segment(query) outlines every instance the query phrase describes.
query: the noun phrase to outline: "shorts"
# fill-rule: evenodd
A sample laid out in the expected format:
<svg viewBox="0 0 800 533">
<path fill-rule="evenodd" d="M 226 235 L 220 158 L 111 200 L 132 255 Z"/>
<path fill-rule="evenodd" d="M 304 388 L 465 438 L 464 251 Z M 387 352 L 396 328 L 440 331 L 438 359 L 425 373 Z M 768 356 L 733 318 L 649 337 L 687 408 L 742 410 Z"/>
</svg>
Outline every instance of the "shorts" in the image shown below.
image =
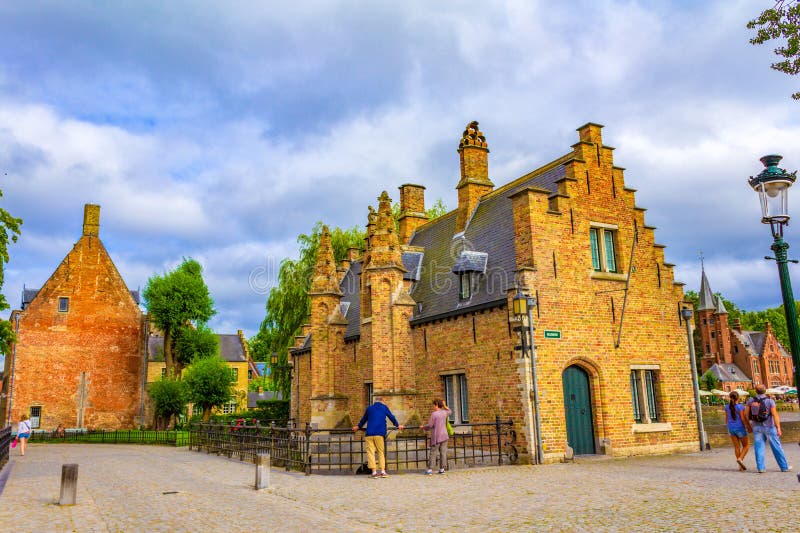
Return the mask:
<svg viewBox="0 0 800 533">
<path fill-rule="evenodd" d="M 730 436 L 735 436 L 739 438 L 743 438 L 747 437 L 747 433 L 745 429 L 730 429 L 729 427 L 728 431 Z"/>
<path fill-rule="evenodd" d="M 17 435 L 17 438 L 22 438 L 29 439 L 30 437 L 30 433 L 21 433 Z"/>
</svg>

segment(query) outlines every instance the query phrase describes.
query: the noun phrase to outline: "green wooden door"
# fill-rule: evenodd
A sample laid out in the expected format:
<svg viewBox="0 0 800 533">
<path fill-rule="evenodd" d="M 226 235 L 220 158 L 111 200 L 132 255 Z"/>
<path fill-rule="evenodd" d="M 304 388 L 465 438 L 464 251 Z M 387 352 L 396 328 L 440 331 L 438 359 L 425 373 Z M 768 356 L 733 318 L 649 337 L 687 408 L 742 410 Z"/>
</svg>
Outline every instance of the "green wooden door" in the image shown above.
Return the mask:
<svg viewBox="0 0 800 533">
<path fill-rule="evenodd" d="M 582 368 L 572 365 L 563 372 L 562 379 L 564 394 L 567 435 L 569 446 L 573 448 L 575 455 L 595 453 L 594 431 L 593 427 L 589 378 L 587 374 Z"/>
</svg>

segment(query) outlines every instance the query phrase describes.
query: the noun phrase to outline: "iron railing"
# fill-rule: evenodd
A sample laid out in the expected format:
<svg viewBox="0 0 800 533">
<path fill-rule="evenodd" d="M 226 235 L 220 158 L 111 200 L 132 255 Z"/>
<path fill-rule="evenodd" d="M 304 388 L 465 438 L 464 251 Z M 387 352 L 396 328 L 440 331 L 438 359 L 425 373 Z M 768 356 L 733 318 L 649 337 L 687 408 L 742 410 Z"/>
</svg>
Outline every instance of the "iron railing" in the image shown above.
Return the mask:
<svg viewBox="0 0 800 533">
<path fill-rule="evenodd" d="M 315 429 L 308 424 L 303 428 L 284 428 L 275 426 L 239 425 L 216 423 L 203 423 L 190 426 L 189 449 L 234 457 L 242 461 L 254 462 L 258 453 L 270 453 L 272 465 L 307 473 L 367 473 L 364 435 L 345 429 Z M 516 433 L 511 420 L 503 421 L 497 418 L 495 422 L 456 425 L 448 444 L 448 468 L 487 465 L 513 464 L 517 462 Z M 386 445 L 386 460 L 388 469 L 396 471 L 426 469 L 429 452 L 427 436 L 417 429 L 398 432 L 396 428 L 391 428 Z"/>
<path fill-rule="evenodd" d="M 188 431 L 175 430 L 167 431 L 143 430 L 80 430 L 48 431 L 33 431 L 29 440 L 32 443 L 91 443 L 120 444 L 143 444 L 177 446 L 187 446 L 189 439 Z"/>
<path fill-rule="evenodd" d="M 11 426 L 8 426 L 0 430 L 0 471 L 5 465 L 9 461 L 10 446 L 13 439 L 11 431 Z"/>
</svg>

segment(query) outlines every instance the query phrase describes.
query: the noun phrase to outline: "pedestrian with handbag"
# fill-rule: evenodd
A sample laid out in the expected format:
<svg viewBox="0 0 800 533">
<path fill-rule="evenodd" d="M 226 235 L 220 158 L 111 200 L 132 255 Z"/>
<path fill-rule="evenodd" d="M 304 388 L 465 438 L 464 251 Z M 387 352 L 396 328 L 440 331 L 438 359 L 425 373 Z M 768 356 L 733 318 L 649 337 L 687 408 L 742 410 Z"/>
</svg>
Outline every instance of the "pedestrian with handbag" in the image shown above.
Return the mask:
<svg viewBox="0 0 800 533">
<path fill-rule="evenodd" d="M 428 467 L 424 474 L 431 475 L 436 465 L 438 457 L 439 470 L 438 474 L 445 474 L 447 465 L 447 449 L 450 432 L 448 430 L 450 410 L 442 400 L 437 398 L 433 402 L 433 411 L 427 424 L 420 426 L 421 429 L 431 432 L 430 437 L 431 444 L 429 451 Z"/>
</svg>

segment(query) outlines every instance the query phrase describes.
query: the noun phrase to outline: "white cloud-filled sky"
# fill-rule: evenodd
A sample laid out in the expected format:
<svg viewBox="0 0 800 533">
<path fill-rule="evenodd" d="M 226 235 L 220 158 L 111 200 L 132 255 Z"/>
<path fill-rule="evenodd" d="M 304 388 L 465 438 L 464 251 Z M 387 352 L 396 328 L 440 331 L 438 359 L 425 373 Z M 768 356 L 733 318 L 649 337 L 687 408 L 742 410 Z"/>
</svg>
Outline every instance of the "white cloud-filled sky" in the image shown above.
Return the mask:
<svg viewBox="0 0 800 533">
<path fill-rule="evenodd" d="M 18 308 L 23 287 L 40 288 L 79 237 L 84 203 L 101 204 L 101 237 L 130 289 L 143 288 L 150 275 L 174 268 L 185 256 L 200 260 L 218 312 L 210 325 L 218 332 L 255 334 L 264 315 L 266 293 L 283 258 L 297 256 L 296 235 L 309 231 L 317 220 L 342 228 L 361 225 L 383 189 L 396 199 L 398 185 L 409 182 L 425 184 L 428 204 L 439 198 L 454 209 L 458 174 L 457 143 L 467 122 L 478 120 L 490 146 L 490 177 L 498 186 L 566 153 L 577 139 L 576 128 L 589 121 L 604 124 L 604 143 L 616 147 L 615 157 L 646 216 L 687 291 L 699 288 L 701 250 L 712 288 L 748 310 L 781 304 L 775 263 L 764 260 L 772 240 L 746 178 L 761 171 L 760 156 L 780 152 L 785 169 L 800 169 L 800 103 L 790 99 L 800 82 L 770 69 L 772 46 L 751 47 L 746 23 L 772 1 L 541 1 L 359 2 L 355 1 L 229 2 L 173 0 L 169 2 L 9 1 L 0 6 L 0 205 L 25 221 L 19 242 L 11 246 L 3 293 Z M 787 229 L 786 240 L 800 250 L 800 232 Z M 795 190 L 789 209 L 800 210 Z"/>
</svg>

